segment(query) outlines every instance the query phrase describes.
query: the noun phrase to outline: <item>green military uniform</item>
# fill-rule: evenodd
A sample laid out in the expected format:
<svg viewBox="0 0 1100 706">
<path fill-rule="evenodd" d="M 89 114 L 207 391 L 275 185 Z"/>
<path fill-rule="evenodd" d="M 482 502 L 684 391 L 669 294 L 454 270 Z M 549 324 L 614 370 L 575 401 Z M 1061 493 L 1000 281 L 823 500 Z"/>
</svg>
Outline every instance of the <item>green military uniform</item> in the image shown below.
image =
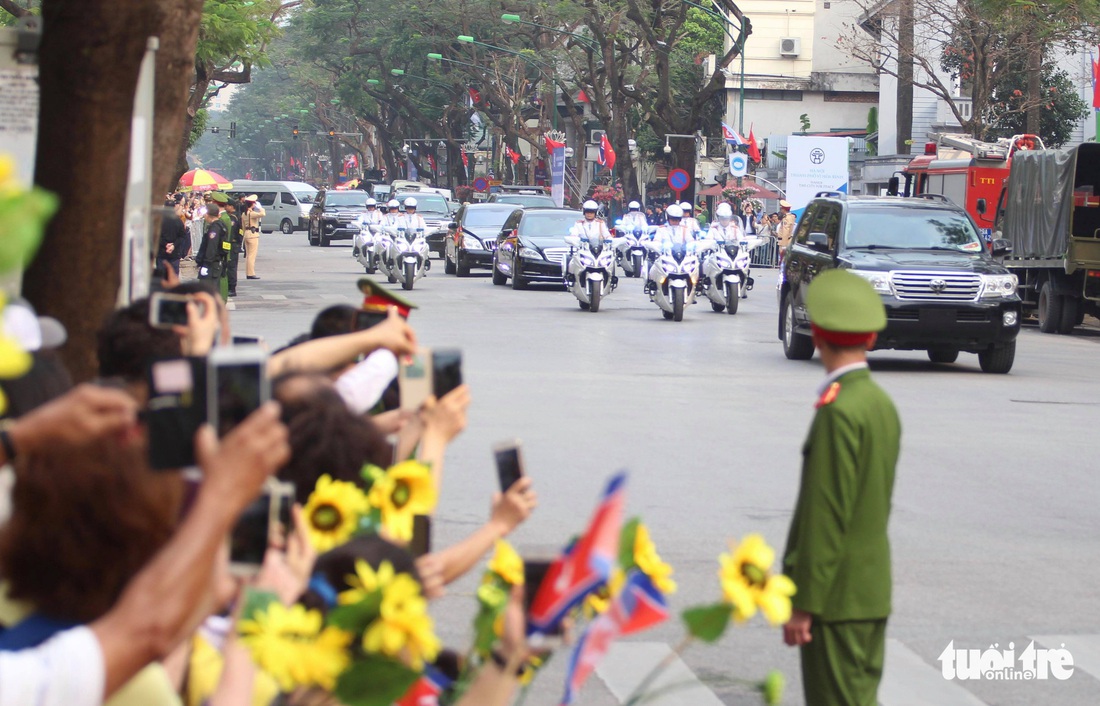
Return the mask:
<svg viewBox="0 0 1100 706">
<path fill-rule="evenodd" d="M 225 227 L 227 238 L 221 245 L 224 258 L 221 269 L 221 274 L 218 280 L 219 291 L 223 300 L 227 302 L 229 289 L 228 272 L 230 256 L 233 245 L 232 240 L 233 223 L 229 213 L 227 212 L 228 196 L 221 192 L 211 192 L 211 199 L 221 207 L 220 220 Z"/>
<path fill-rule="evenodd" d="M 797 585 L 793 608 L 812 614 L 811 642 L 801 646 L 802 675 L 806 701 L 809 706 L 875 706 L 883 666 L 886 620 L 891 611 L 891 563 L 887 526 L 900 443 L 900 421 L 889 396 L 873 381 L 865 364 L 857 364 L 836 370 L 827 382 L 804 447 L 801 484 L 784 558 L 784 571 Z M 821 331 L 852 335 L 882 330 L 886 322 L 880 298 L 863 278 L 838 270 L 819 274 L 806 293 L 811 322 Z"/>
</svg>

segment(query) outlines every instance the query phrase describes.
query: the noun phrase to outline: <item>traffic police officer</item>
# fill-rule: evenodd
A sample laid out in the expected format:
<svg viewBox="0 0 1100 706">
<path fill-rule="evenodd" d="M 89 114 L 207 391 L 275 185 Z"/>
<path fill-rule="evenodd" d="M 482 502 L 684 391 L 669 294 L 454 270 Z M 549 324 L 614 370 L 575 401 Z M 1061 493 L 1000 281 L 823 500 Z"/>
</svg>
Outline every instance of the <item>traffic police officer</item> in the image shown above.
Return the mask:
<svg viewBox="0 0 1100 706">
<path fill-rule="evenodd" d="M 801 484 L 784 558 L 784 573 L 796 583 L 792 618 L 783 630 L 786 644 L 800 646 L 805 701 L 810 706 L 875 706 L 883 667 L 886 622 L 891 610 L 891 562 L 887 528 L 901 435 L 899 418 L 890 397 L 871 379 L 865 356 L 887 322 L 881 299 L 865 279 L 842 270 L 829 270 L 815 277 L 807 289 L 806 301 L 815 343 L 828 373 L 804 448 Z"/>
</svg>

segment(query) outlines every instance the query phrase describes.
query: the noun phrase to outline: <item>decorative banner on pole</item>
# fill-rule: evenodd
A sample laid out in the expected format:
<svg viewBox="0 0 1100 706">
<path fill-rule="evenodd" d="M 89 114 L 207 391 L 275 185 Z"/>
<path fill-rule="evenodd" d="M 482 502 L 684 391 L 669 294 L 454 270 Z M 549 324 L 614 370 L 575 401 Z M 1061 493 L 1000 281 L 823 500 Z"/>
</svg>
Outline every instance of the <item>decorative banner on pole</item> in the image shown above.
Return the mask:
<svg viewBox="0 0 1100 706">
<path fill-rule="evenodd" d="M 792 211 L 799 215 L 816 193 L 823 191 L 836 191 L 847 193 L 849 178 L 849 148 L 848 137 L 823 137 L 790 135 L 787 141 L 787 200 L 792 204 Z"/>
<path fill-rule="evenodd" d="M 551 196 L 558 208 L 564 207 L 565 156 L 566 142 L 553 139 L 549 133 L 545 137 L 551 163 Z"/>
</svg>

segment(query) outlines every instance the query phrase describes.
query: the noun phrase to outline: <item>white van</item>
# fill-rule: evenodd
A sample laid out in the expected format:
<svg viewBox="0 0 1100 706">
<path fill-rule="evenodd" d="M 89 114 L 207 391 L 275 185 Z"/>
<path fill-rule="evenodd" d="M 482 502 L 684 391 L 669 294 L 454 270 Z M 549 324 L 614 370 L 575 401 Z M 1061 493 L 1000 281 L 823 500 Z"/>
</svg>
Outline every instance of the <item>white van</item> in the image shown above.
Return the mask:
<svg viewBox="0 0 1100 706">
<path fill-rule="evenodd" d="M 230 193 L 240 197 L 257 194 L 258 202 L 266 212 L 261 224 L 261 230 L 270 232 L 277 229 L 286 234 L 308 229 L 309 215 L 317 190 L 307 183 L 291 181 L 264 181 L 234 180 Z"/>
</svg>

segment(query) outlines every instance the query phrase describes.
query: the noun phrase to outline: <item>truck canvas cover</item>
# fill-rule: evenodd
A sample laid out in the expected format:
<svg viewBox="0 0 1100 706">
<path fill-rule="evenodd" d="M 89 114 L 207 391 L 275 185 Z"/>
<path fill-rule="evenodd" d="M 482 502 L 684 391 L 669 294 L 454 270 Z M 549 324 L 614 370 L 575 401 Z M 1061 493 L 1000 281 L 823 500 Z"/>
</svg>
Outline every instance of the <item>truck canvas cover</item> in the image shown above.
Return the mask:
<svg viewBox="0 0 1100 706">
<path fill-rule="evenodd" d="M 1095 238 L 1100 227 L 1100 208 L 1094 195 L 1100 171 L 1100 144 L 1084 143 L 1070 148 L 1055 150 L 1017 151 L 1013 157 L 1004 205 L 1006 210 L 1002 236 L 1013 243 L 1012 259 L 1029 258 L 1064 258 L 1070 249 L 1070 236 Z M 1074 190 L 1085 192 L 1075 207 Z"/>
</svg>

